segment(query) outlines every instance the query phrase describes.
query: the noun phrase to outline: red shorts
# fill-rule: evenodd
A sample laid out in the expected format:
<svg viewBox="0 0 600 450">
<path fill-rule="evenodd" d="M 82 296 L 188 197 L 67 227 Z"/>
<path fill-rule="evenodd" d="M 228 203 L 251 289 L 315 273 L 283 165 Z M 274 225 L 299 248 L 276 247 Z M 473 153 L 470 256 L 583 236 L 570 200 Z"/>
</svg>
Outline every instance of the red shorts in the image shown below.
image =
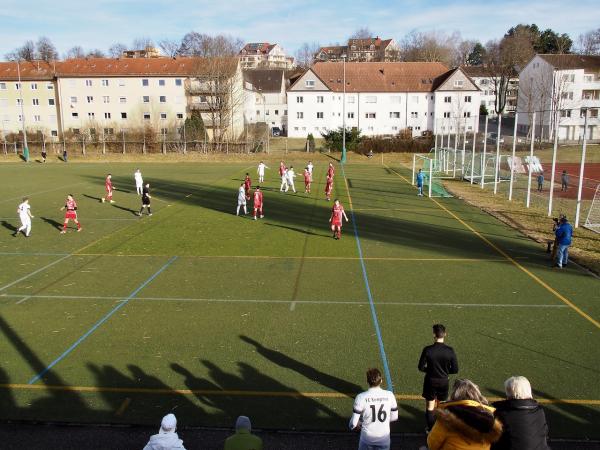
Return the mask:
<svg viewBox="0 0 600 450">
<path fill-rule="evenodd" d="M 77 218 L 77 212 L 73 210 L 70 210 L 66 212 L 65 216 L 65 220 L 67 219 L 71 219 L 76 220 Z"/>
<path fill-rule="evenodd" d="M 262 204 L 254 204 L 254 209 L 261 210 L 262 210 Z"/>
<path fill-rule="evenodd" d="M 335 220 L 331 222 L 331 226 L 334 227 L 340 227 L 342 226 L 342 222 L 341 221 L 337 221 Z"/>
</svg>

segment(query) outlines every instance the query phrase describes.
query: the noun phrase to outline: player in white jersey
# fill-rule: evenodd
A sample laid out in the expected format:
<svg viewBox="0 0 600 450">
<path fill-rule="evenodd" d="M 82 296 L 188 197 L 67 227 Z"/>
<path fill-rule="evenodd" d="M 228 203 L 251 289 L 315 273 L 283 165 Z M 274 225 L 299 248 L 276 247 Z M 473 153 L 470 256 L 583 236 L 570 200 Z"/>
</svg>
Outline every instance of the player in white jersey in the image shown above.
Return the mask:
<svg viewBox="0 0 600 450">
<path fill-rule="evenodd" d="M 286 178 L 287 184 L 285 188 L 285 192 L 287 192 L 291 186 L 292 192 L 296 193 L 295 185 L 294 183 L 294 179 L 296 176 L 293 166 L 290 166 L 286 173 Z"/>
<path fill-rule="evenodd" d="M 239 188 L 238 193 L 238 202 L 237 204 L 236 215 L 240 216 L 239 215 L 240 207 L 243 206 L 244 215 L 245 214 L 247 214 L 247 201 L 246 196 L 245 183 L 242 183 Z"/>
<path fill-rule="evenodd" d="M 288 169 L 284 167 L 283 168 L 282 170 L 280 167 L 281 177 L 281 181 L 280 192 L 287 192 L 289 188 L 288 183 L 288 179 L 287 175 Z"/>
<path fill-rule="evenodd" d="M 390 422 L 398 420 L 398 408 L 395 396 L 392 392 L 381 388 L 382 380 L 381 372 L 375 368 L 367 370 L 367 383 L 370 385 L 368 390 L 359 394 L 355 399 L 353 407 L 353 414 L 350 420 L 349 426 L 351 430 L 356 430 L 360 429 L 361 433 L 360 437 L 359 450 L 389 450 L 390 446 Z"/>
<path fill-rule="evenodd" d="M 30 208 L 29 201 L 28 197 L 24 197 L 21 204 L 18 205 L 17 212 L 19 216 L 21 223 L 21 227 L 14 232 L 13 236 L 16 237 L 19 232 L 24 232 L 25 236 L 28 237 L 30 236 L 31 228 L 31 219 L 34 217 L 31 213 Z"/>
<path fill-rule="evenodd" d="M 142 195 L 143 191 L 143 178 L 141 172 L 139 168 L 137 168 L 134 174 L 134 177 L 136 186 L 136 190 L 138 195 Z"/>
<path fill-rule="evenodd" d="M 312 161 L 309 161 L 306 167 L 307 167 L 308 172 L 310 176 L 310 180 L 312 183 L 312 177 L 314 165 L 313 165 Z"/>
<path fill-rule="evenodd" d="M 265 169 L 268 169 L 268 166 L 265 165 L 263 161 L 260 161 L 259 166 L 258 164 L 257 172 L 259 179 L 259 183 L 263 183 L 264 181 Z"/>
</svg>

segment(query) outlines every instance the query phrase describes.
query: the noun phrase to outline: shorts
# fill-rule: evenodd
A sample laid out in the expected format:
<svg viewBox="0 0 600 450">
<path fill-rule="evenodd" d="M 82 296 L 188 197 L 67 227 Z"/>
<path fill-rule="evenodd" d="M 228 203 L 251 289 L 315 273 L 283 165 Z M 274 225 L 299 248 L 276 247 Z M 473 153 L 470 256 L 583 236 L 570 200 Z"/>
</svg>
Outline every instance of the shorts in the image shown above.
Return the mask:
<svg viewBox="0 0 600 450">
<path fill-rule="evenodd" d="M 246 199 L 240 200 L 238 198 L 238 206 L 246 206 L 247 202 Z"/>
<path fill-rule="evenodd" d="M 423 387 L 422 397 L 428 401 L 432 401 L 436 400 L 440 401 L 444 401 L 448 398 L 449 388 L 449 381 L 446 379 L 433 379 L 425 378 L 424 382 Z"/>
<path fill-rule="evenodd" d="M 342 223 L 341 221 L 335 221 L 335 220 L 331 222 L 331 226 L 334 227 L 340 227 L 341 229 Z"/>
<path fill-rule="evenodd" d="M 259 203 L 258 204 L 254 204 L 253 208 L 257 210 L 262 210 L 263 205 Z"/>
<path fill-rule="evenodd" d="M 77 220 L 77 212 L 73 210 L 68 210 L 65 215 L 65 219 L 68 219 Z"/>
<path fill-rule="evenodd" d="M 152 201 L 148 198 L 143 198 L 142 201 L 142 205 L 149 206 L 151 202 Z"/>
</svg>

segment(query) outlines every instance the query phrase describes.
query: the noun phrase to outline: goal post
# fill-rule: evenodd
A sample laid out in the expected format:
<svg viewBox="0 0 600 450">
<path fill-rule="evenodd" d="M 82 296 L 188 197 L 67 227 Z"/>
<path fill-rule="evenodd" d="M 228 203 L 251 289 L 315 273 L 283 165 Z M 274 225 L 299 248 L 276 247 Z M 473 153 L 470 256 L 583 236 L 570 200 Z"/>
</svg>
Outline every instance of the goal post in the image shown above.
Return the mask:
<svg viewBox="0 0 600 450">
<path fill-rule="evenodd" d="M 600 183 L 596 188 L 585 222 L 584 227 L 589 229 L 595 232 L 600 233 Z"/>
<path fill-rule="evenodd" d="M 416 178 L 420 169 L 423 174 L 423 193 L 430 197 L 453 197 L 444 188 L 441 180 L 447 177 L 442 166 L 435 158 L 435 153 L 433 152 L 427 154 L 413 154 L 413 170 L 412 177 L 413 185 L 416 184 Z"/>
</svg>

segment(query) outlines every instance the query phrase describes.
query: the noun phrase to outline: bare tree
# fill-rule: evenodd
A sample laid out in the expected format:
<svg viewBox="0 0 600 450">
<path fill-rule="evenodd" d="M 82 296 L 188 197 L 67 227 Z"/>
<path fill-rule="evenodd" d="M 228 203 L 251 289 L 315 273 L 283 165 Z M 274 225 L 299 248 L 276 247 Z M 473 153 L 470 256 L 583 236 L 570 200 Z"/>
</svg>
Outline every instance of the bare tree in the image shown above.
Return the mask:
<svg viewBox="0 0 600 450">
<path fill-rule="evenodd" d="M 145 49 L 154 47 L 154 43 L 152 39 L 148 37 L 139 37 L 134 39 L 132 43 L 134 51 L 135 50 L 145 50 Z"/>
<path fill-rule="evenodd" d="M 600 55 L 600 28 L 592 30 L 580 35 L 578 39 L 578 51 L 580 54 L 591 55 Z"/>
<path fill-rule="evenodd" d="M 113 58 L 118 58 L 122 56 L 123 54 L 127 49 L 127 48 L 124 44 L 120 43 L 116 43 L 112 45 L 111 45 L 108 50 L 108 55 Z"/>
<path fill-rule="evenodd" d="M 71 48 L 65 53 L 64 59 L 70 59 L 83 58 L 85 57 L 85 53 L 84 49 L 80 46 L 75 46 Z"/>
<path fill-rule="evenodd" d="M 47 62 L 57 60 L 58 58 L 58 53 L 55 46 L 48 37 L 43 36 L 38 38 L 38 40 L 36 44 L 37 56 L 39 59 Z"/>
<path fill-rule="evenodd" d="M 373 34 L 369 28 L 365 26 L 366 27 L 361 27 L 354 32 L 353 33 L 350 37 L 350 39 L 366 39 L 370 38 L 374 35 Z"/>
<path fill-rule="evenodd" d="M 295 53 L 295 59 L 297 66 L 301 67 L 306 69 L 313 65 L 315 58 L 316 53 L 321 49 L 319 44 L 315 42 L 311 43 L 305 42 L 301 46 Z"/>
<path fill-rule="evenodd" d="M 178 54 L 186 56 L 195 56 L 212 58 L 214 57 L 237 56 L 243 45 L 243 40 L 226 35 L 219 35 L 213 36 L 202 34 L 193 31 L 186 34 L 183 38 L 179 49 Z"/>
<path fill-rule="evenodd" d="M 89 51 L 88 51 L 86 55 L 87 57 L 94 58 L 105 58 L 106 56 L 102 50 L 98 49 L 93 49 Z"/>
<path fill-rule="evenodd" d="M 168 39 L 163 39 L 158 44 L 160 48 L 165 55 L 170 57 L 174 57 L 178 55 L 181 44 L 179 41 Z"/>
<path fill-rule="evenodd" d="M 459 66 L 466 65 L 471 54 L 477 43 L 477 41 L 471 40 L 464 40 L 460 39 L 456 44 L 455 51 L 455 55 L 453 63 L 454 66 Z"/>
<path fill-rule="evenodd" d="M 30 61 L 35 60 L 37 57 L 34 41 L 29 40 L 24 43 L 24 45 L 6 54 L 5 57 L 8 60 L 25 60 Z"/>
<path fill-rule="evenodd" d="M 435 32 L 418 32 L 413 30 L 402 39 L 401 49 L 403 60 L 408 61 L 441 62 L 451 67 L 454 60 L 454 43 L 455 35 L 449 36 L 443 33 Z"/>
</svg>

